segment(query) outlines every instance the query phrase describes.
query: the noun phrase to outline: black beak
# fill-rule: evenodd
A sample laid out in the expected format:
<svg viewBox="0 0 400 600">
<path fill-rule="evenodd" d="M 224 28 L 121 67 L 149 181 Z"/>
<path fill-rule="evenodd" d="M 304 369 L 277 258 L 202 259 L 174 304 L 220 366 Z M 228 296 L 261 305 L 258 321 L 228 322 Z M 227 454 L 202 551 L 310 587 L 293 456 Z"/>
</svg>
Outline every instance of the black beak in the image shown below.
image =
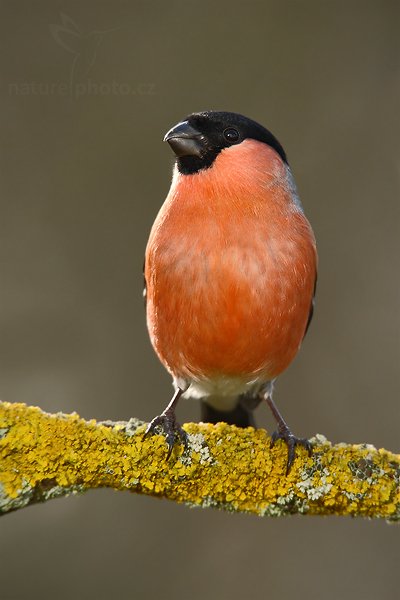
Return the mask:
<svg viewBox="0 0 400 600">
<path fill-rule="evenodd" d="M 196 129 L 187 122 L 189 121 L 184 121 L 179 123 L 174 127 L 168 131 L 163 140 L 167 141 L 175 154 L 178 158 L 184 156 L 196 156 L 200 157 L 204 149 L 203 138 L 202 134 Z"/>
</svg>

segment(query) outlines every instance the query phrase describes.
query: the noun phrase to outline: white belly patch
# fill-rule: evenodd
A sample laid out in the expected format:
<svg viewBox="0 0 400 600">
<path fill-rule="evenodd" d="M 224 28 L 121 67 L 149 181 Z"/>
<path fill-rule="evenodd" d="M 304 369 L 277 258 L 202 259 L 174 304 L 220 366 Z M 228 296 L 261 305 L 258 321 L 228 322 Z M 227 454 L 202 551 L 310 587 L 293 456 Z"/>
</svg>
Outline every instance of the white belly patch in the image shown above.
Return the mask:
<svg viewBox="0 0 400 600">
<path fill-rule="evenodd" d="M 237 403 L 238 396 L 247 393 L 252 393 L 256 394 L 262 387 L 270 385 L 270 391 L 272 394 L 272 381 L 266 381 L 257 377 L 251 381 L 241 379 L 243 378 L 224 376 L 208 379 L 198 380 L 184 383 L 178 380 L 173 381 L 176 388 L 186 389 L 183 395 L 184 398 L 203 399 L 211 406 L 217 410 L 228 411 L 233 409 Z"/>
</svg>

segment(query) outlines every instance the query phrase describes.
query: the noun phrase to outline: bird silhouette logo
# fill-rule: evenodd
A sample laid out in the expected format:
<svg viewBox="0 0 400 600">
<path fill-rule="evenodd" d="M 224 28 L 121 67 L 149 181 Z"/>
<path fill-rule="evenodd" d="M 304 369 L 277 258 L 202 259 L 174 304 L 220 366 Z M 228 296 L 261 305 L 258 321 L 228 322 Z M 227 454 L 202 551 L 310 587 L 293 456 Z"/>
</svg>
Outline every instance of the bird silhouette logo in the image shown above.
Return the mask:
<svg viewBox="0 0 400 600">
<path fill-rule="evenodd" d="M 50 31 L 55 41 L 67 51 L 73 55 L 73 59 L 70 71 L 70 87 L 71 91 L 75 82 L 80 80 L 87 75 L 95 63 L 99 46 L 103 41 L 107 33 L 114 31 L 119 28 L 114 28 L 106 30 L 95 30 L 87 32 L 82 31 L 72 18 L 60 12 L 61 24 L 50 24 Z"/>
</svg>

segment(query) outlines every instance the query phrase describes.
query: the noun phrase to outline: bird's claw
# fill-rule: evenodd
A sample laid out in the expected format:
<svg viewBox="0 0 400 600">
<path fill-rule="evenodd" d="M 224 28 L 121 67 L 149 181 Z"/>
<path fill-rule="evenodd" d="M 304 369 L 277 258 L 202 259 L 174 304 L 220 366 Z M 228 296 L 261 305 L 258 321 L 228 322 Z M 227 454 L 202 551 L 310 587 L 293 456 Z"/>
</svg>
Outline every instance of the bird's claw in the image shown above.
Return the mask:
<svg viewBox="0 0 400 600">
<path fill-rule="evenodd" d="M 168 447 L 167 459 L 170 459 L 175 442 L 181 442 L 186 450 L 188 443 L 188 436 L 176 420 L 175 415 L 173 412 L 164 411 L 161 415 L 155 417 L 149 424 L 145 432 L 145 437 L 150 434 L 150 435 L 157 434 L 157 428 L 161 429 L 165 436 Z"/>
<path fill-rule="evenodd" d="M 312 454 L 313 448 L 311 443 L 308 439 L 304 438 L 298 438 L 292 434 L 289 428 L 280 428 L 272 434 L 271 439 L 270 447 L 272 448 L 275 444 L 277 440 L 282 439 L 286 444 L 288 448 L 288 457 L 287 462 L 286 474 L 287 476 L 290 470 L 295 458 L 295 452 L 296 446 L 301 446 L 307 450 L 309 456 L 313 455 Z"/>
</svg>

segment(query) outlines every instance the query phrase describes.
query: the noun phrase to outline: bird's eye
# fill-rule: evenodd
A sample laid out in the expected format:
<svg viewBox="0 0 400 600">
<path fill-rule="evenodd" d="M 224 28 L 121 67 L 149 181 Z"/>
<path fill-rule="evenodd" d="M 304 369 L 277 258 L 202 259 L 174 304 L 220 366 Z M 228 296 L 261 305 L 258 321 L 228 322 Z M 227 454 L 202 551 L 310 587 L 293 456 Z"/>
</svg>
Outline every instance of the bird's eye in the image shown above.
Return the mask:
<svg viewBox="0 0 400 600">
<path fill-rule="evenodd" d="M 224 130 L 223 135 L 226 141 L 231 142 L 229 143 L 234 143 L 238 141 L 240 137 L 238 130 L 232 127 L 229 127 Z"/>
</svg>

